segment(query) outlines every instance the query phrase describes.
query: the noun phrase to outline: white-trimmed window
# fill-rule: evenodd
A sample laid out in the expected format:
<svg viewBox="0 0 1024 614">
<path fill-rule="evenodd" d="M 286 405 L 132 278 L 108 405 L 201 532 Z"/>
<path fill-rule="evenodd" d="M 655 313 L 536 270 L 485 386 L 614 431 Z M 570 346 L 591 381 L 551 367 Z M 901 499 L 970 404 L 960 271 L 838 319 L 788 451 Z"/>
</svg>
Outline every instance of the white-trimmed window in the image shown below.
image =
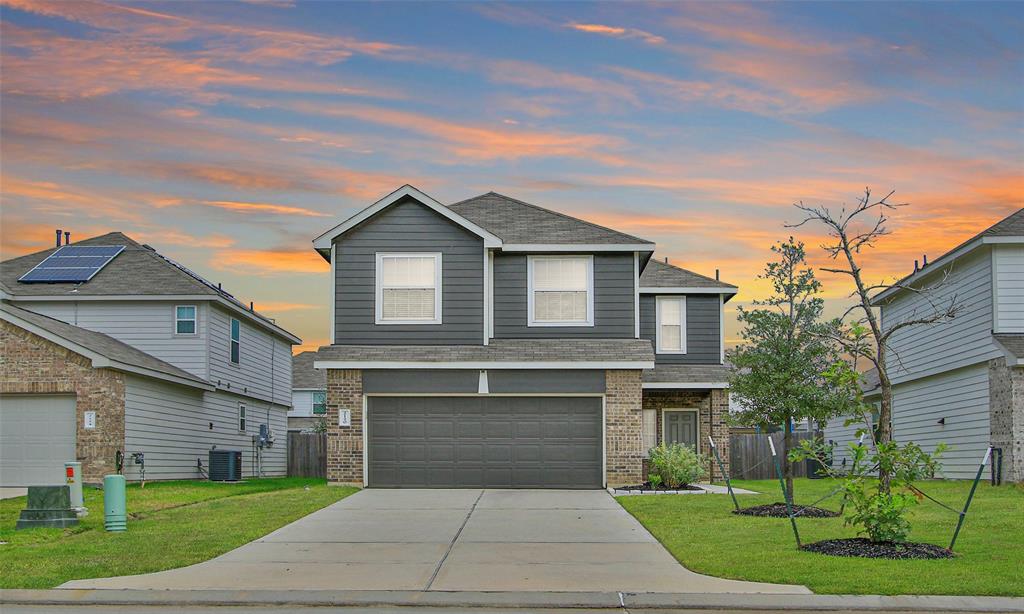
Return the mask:
<svg viewBox="0 0 1024 614">
<path fill-rule="evenodd" d="M 180 335 L 193 335 L 197 334 L 197 307 L 194 305 L 177 305 L 175 308 L 175 334 Z"/>
<path fill-rule="evenodd" d="M 239 401 L 238 406 L 238 428 L 239 432 L 245 432 L 247 427 L 246 420 L 246 404 Z"/>
<path fill-rule="evenodd" d="M 588 255 L 567 256 L 528 256 L 528 326 L 594 326 L 593 285 L 593 257 Z"/>
<path fill-rule="evenodd" d="M 440 253 L 377 253 L 376 258 L 376 297 L 375 320 L 377 324 L 442 324 L 442 286 L 442 257 Z"/>
<path fill-rule="evenodd" d="M 657 322 L 656 341 L 657 352 L 664 354 L 686 354 L 686 303 L 685 296 L 659 296 L 656 300 L 656 318 Z"/>
<path fill-rule="evenodd" d="M 229 350 L 230 356 L 230 362 L 234 364 L 240 364 L 240 320 L 231 317 L 230 322 L 230 346 Z"/>
</svg>

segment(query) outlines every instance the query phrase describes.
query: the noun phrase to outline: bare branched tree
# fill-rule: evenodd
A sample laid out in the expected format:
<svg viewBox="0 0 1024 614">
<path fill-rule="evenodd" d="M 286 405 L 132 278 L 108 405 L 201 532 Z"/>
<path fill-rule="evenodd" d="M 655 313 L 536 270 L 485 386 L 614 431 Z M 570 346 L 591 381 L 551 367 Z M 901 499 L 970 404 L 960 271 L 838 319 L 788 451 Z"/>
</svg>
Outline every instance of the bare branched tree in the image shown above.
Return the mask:
<svg viewBox="0 0 1024 614">
<path fill-rule="evenodd" d="M 820 269 L 824 271 L 849 276 L 855 287 L 850 295 L 856 301 L 842 316 L 843 321 L 859 311 L 861 315 L 855 323 L 868 329 L 874 344 L 866 344 L 854 338 L 838 339 L 853 357 L 868 359 L 877 370 L 881 394 L 876 445 L 892 441 L 892 408 L 893 394 L 890 366 L 901 361 L 889 342 L 897 332 L 912 327 L 940 323 L 956 317 L 961 307 L 956 295 L 946 299 L 936 299 L 936 291 L 948 280 L 949 269 L 936 281 L 926 284 L 908 279 L 891 283 L 870 284 L 865 282 L 862 269 L 858 262 L 863 250 L 874 247 L 878 240 L 889 234 L 886 226 L 889 212 L 908 204 L 890 202 L 894 191 L 877 200 L 873 199 L 870 188 L 865 188 L 864 194 L 852 208 L 842 207 L 838 212 L 823 206 L 809 206 L 801 202 L 793 205 L 805 215 L 803 220 L 788 227 L 800 227 L 810 223 L 820 223 L 826 228 L 830 241 L 821 246 L 837 265 Z M 923 306 L 897 321 L 882 322 L 872 303 L 872 296 L 896 288 L 919 295 Z M 879 472 L 883 488 L 887 493 L 890 477 L 884 469 Z"/>
</svg>

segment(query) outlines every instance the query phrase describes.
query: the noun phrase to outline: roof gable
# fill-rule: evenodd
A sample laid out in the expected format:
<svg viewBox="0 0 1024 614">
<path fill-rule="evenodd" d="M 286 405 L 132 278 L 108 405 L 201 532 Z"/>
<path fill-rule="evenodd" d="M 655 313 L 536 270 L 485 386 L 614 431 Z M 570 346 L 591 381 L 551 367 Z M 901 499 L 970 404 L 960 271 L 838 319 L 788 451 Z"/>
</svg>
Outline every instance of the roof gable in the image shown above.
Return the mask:
<svg viewBox="0 0 1024 614">
<path fill-rule="evenodd" d="M 438 213 L 449 220 L 482 238 L 486 247 L 499 247 L 502 243 L 500 238 L 457 213 L 411 185 L 406 184 L 388 195 L 317 237 L 313 241 L 314 248 L 326 259 L 330 259 L 330 252 L 334 239 L 354 228 L 375 215 L 407 197 L 411 198 Z"/>
<path fill-rule="evenodd" d="M 494 191 L 452 204 L 449 208 L 500 237 L 505 244 L 503 250 L 508 250 L 511 245 L 622 245 L 629 246 L 631 251 L 653 251 L 654 243 L 649 241 L 497 193 Z"/>
<path fill-rule="evenodd" d="M 642 293 L 646 289 L 674 289 L 705 290 L 723 293 L 734 293 L 738 290 L 736 286 L 708 277 L 696 273 L 652 258 L 647 264 L 640 277 L 640 287 Z"/>
</svg>

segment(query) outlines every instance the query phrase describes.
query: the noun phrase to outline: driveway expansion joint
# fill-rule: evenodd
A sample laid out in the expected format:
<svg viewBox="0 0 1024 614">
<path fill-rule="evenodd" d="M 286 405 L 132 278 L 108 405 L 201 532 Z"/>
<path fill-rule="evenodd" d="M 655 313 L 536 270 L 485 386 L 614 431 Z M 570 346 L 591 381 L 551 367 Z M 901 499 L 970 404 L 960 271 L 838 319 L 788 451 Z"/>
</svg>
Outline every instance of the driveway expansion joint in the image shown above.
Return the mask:
<svg viewBox="0 0 1024 614">
<path fill-rule="evenodd" d="M 465 518 L 460 526 L 434 570 L 424 590 L 430 590 L 442 567 L 443 567 L 456 543 L 477 506 L 485 491 L 482 489 L 470 508 L 467 513 Z"/>
</svg>

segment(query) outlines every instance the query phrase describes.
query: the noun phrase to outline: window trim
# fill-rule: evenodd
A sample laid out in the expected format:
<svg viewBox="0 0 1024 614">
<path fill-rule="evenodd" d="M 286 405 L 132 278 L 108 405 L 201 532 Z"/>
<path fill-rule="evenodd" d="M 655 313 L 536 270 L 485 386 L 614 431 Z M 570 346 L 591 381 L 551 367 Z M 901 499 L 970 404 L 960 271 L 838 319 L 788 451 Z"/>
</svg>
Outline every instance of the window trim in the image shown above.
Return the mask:
<svg viewBox="0 0 1024 614">
<path fill-rule="evenodd" d="M 247 433 L 247 405 L 245 402 L 239 401 L 237 407 L 237 419 L 236 424 L 239 433 Z"/>
<path fill-rule="evenodd" d="M 231 317 L 229 320 L 229 343 L 228 352 L 229 364 L 240 366 L 241 350 L 241 322 L 239 319 Z M 238 360 L 236 361 L 232 359 L 232 351 L 236 342 L 238 346 Z M 233 337 L 233 323 L 238 322 L 238 338 L 236 341 Z"/>
<path fill-rule="evenodd" d="M 317 390 L 311 391 L 310 402 L 310 411 L 312 416 L 325 416 L 327 413 L 327 407 L 326 390 Z M 316 397 L 318 395 L 323 395 L 323 411 L 318 413 L 316 410 L 316 404 L 317 406 Z"/>
<path fill-rule="evenodd" d="M 375 324 L 380 325 L 442 325 L 442 299 L 443 283 L 442 252 L 376 252 L 375 257 Z M 435 288 L 434 305 L 435 317 L 431 319 L 384 319 L 383 314 L 383 259 L 397 257 L 429 257 L 434 259 L 435 273 Z"/>
<path fill-rule="evenodd" d="M 656 345 L 655 343 L 656 354 L 660 354 L 683 355 L 687 354 L 687 339 L 686 330 L 687 326 L 686 295 L 675 295 L 673 296 L 657 296 L 655 307 Z M 680 303 L 680 350 L 669 350 L 663 349 L 662 342 L 662 311 L 661 307 L 662 303 L 669 301 L 675 301 Z"/>
<path fill-rule="evenodd" d="M 198 317 L 199 315 L 198 306 L 194 304 L 181 304 L 173 306 L 173 336 L 194 337 L 198 335 Z M 178 323 L 190 321 L 194 324 L 192 333 L 183 333 L 178 331 Z M 193 309 L 193 318 L 190 319 L 178 317 L 178 310 L 184 307 L 189 307 Z"/>
<path fill-rule="evenodd" d="M 527 327 L 594 327 L 594 256 L 590 254 L 562 254 L 558 255 L 528 255 L 527 260 Z M 581 258 L 586 260 L 587 266 L 587 298 L 586 302 L 587 316 L 585 321 L 537 321 L 535 317 L 534 263 L 540 260 L 561 260 L 571 258 Z"/>
</svg>

